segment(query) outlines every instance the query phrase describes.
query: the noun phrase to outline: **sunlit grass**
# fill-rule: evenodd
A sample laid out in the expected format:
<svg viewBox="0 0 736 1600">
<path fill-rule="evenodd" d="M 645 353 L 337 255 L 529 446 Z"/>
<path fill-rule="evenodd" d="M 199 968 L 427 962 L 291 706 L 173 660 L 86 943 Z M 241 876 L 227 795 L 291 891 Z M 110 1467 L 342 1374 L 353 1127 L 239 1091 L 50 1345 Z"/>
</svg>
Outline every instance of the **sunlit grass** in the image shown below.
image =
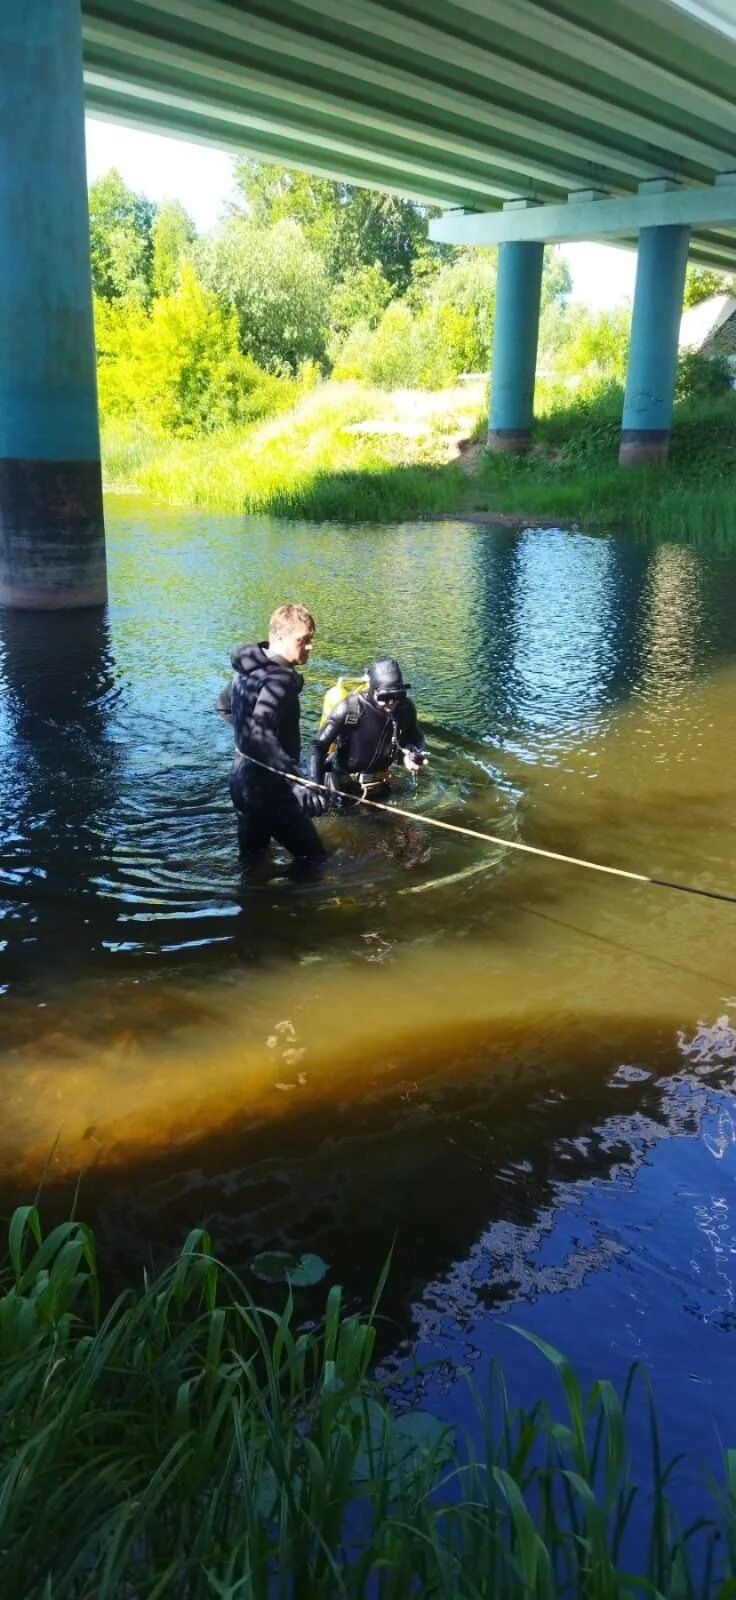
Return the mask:
<svg viewBox="0 0 736 1600">
<path fill-rule="evenodd" d="M 322 521 L 392 520 L 441 514 L 503 513 L 584 527 L 625 527 L 642 534 L 732 543 L 736 536 L 736 396 L 680 403 L 675 412 L 670 463 L 667 467 L 620 471 L 617 464 L 621 395 L 610 390 L 585 402 L 561 403 L 558 391 L 542 397 L 533 448 L 526 457 L 506 458 L 481 452 L 471 472 L 459 465 L 458 441 L 484 435 L 484 385 L 427 395 L 415 390 L 389 394 L 353 383 L 328 382 L 306 393 L 290 411 L 251 426 L 194 440 L 156 440 L 143 429 L 108 425 L 103 434 L 105 480 L 109 487 L 136 487 L 159 501 L 233 513 L 260 513 Z"/>
<path fill-rule="evenodd" d="M 158 500 L 226 512 L 270 514 L 314 519 L 371 520 L 455 509 L 462 492 L 464 480 L 458 469 L 447 465 L 454 439 L 475 422 L 473 400 L 463 389 L 435 395 L 393 396 L 352 383 L 328 383 L 306 394 L 292 410 L 266 422 L 203 439 L 145 443 L 139 435 L 125 450 L 116 431 L 103 431 L 103 463 L 107 487 L 137 487 Z M 386 428 L 377 432 L 352 431 L 371 421 Z"/>
<path fill-rule="evenodd" d="M 283 1311 L 259 1310 L 243 1282 L 216 1262 L 205 1233 L 191 1233 L 174 1265 L 102 1311 L 94 1238 L 79 1222 L 68 1222 L 43 1239 L 37 1213 L 24 1207 L 10 1222 L 8 1262 L 0 1284 L 0 1552 L 3 1600 L 223 1600 L 339 1600 L 431 1600 L 512 1600 L 649 1595 L 688 1597 L 731 1594 L 736 1565 L 736 1455 L 726 1453 L 722 1483 L 699 1486 L 708 1515 L 683 1527 L 672 1506 L 673 1472 L 661 1459 L 654 1405 L 645 1373 L 632 1369 L 622 1395 L 603 1380 L 584 1393 L 574 1371 L 556 1351 L 533 1340 L 561 1380 L 560 1415 L 540 1404 L 526 1411 L 511 1407 L 501 1367 L 492 1363 L 482 1393 L 473 1393 L 476 1420 L 470 1436 L 446 1427 L 425 1410 L 392 1408 L 386 1388 L 373 1374 L 377 1313 L 348 1315 L 334 1286 L 317 1318 L 311 1290 L 283 1289 Z M 642 1487 L 632 1479 L 627 1439 L 629 1411 L 643 1405 L 652 1444 Z M 418 1392 L 423 1377 L 407 1375 L 403 1393 Z"/>
</svg>

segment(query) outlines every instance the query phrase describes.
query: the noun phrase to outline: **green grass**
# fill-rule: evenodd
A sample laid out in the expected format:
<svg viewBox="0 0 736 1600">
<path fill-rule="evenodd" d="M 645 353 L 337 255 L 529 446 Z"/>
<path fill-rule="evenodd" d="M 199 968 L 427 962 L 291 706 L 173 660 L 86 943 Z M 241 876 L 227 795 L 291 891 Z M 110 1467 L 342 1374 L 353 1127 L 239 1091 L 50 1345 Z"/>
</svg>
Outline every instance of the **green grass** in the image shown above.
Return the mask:
<svg viewBox="0 0 736 1600">
<path fill-rule="evenodd" d="M 475 1402 L 477 1424 L 471 1440 L 419 1409 L 397 1414 L 373 1372 L 377 1313 L 348 1315 L 334 1286 L 317 1316 L 312 1290 L 283 1289 L 283 1310 L 259 1310 L 244 1283 L 214 1260 L 206 1233 L 192 1233 L 174 1265 L 102 1311 L 94 1236 L 74 1220 L 43 1236 L 36 1210 L 23 1207 L 9 1224 L 9 1259 L 0 1282 L 0 1558 L 3 1600 L 359 1600 L 551 1600 L 561 1594 L 596 1600 L 628 1596 L 731 1597 L 736 1573 L 736 1453 L 726 1453 L 722 1482 L 702 1487 L 711 1511 L 692 1526 L 682 1526 L 671 1504 L 673 1468 L 662 1463 L 654 1407 L 646 1375 L 633 1367 L 621 1396 L 603 1379 L 585 1394 L 573 1370 L 556 1351 L 532 1339 L 560 1379 L 559 1415 L 540 1404 L 526 1411 L 511 1407 L 501 1367 L 494 1363 Z M 629 1409 L 644 1406 L 651 1438 L 650 1463 L 641 1489 L 632 1480 L 627 1439 Z M 641 1570 L 629 1572 L 634 1523 Z"/>
<path fill-rule="evenodd" d="M 355 522 L 447 514 L 500 513 L 589 528 L 622 527 L 644 535 L 732 543 L 736 533 L 736 395 L 681 401 L 675 409 L 670 462 L 666 468 L 621 471 L 617 465 L 622 395 L 615 387 L 571 403 L 558 390 L 542 395 L 533 448 L 524 458 L 481 454 L 471 475 L 458 462 L 457 441 L 465 433 L 483 437 L 482 388 L 425 396 L 409 392 L 393 395 L 352 383 L 329 382 L 305 394 L 291 411 L 243 429 L 194 440 L 156 440 L 140 428 L 106 427 L 103 434 L 103 461 L 107 487 L 135 487 L 161 501 L 234 513 L 266 513 L 282 517 Z M 363 424 L 384 430 L 360 431 Z"/>
<path fill-rule="evenodd" d="M 483 454 L 472 490 L 472 510 L 492 509 L 584 527 L 623 527 L 639 534 L 699 541 L 732 543 L 736 533 L 736 397 L 729 393 L 723 397 L 684 401 L 675 407 L 669 465 L 623 470 L 617 466 L 622 396 L 615 388 L 576 405 L 554 405 L 537 419 L 533 448 L 526 456 L 513 458 Z"/>
<path fill-rule="evenodd" d="M 236 513 L 260 513 L 317 520 L 383 520 L 454 509 L 465 482 L 458 468 L 441 466 L 448 456 L 443 441 L 455 422 L 455 408 L 468 397 L 439 396 L 430 418 L 408 437 L 392 432 L 376 435 L 352 430 L 373 419 L 396 420 L 396 397 L 352 383 L 328 383 L 306 394 L 291 411 L 247 428 L 195 440 L 145 440 L 138 429 L 127 451 L 118 431 L 103 430 L 103 465 L 107 488 L 134 486 L 161 501 Z"/>
</svg>

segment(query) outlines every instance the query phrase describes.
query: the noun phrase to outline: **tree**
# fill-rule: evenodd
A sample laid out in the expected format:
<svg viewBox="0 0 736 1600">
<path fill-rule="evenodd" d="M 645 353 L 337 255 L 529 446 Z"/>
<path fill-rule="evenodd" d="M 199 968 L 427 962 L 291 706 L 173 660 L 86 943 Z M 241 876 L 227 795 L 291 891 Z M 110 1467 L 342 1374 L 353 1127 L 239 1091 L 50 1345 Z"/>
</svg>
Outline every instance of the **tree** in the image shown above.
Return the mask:
<svg viewBox="0 0 736 1600">
<path fill-rule="evenodd" d="M 732 293 L 734 281 L 732 277 L 726 274 L 691 262 L 687 268 L 683 300 L 686 308 L 695 305 L 712 296 L 723 293 Z"/>
<path fill-rule="evenodd" d="M 563 310 L 572 292 L 572 276 L 568 263 L 558 248 L 554 247 L 545 251 L 541 290 L 541 310 L 554 305 L 559 311 Z"/>
<path fill-rule="evenodd" d="M 329 306 L 329 324 L 333 334 L 343 335 L 359 321 L 365 321 L 371 328 L 376 326 L 392 297 L 391 287 L 377 262 L 370 265 L 359 265 L 348 269 L 332 291 Z"/>
<path fill-rule="evenodd" d="M 332 259 L 341 186 L 330 180 L 297 170 L 243 158 L 235 163 L 235 182 L 246 202 L 248 217 L 259 226 L 268 227 L 285 220 L 298 222 L 312 247 L 318 251 L 327 264 Z"/>
<path fill-rule="evenodd" d="M 338 223 L 332 266 L 333 273 L 339 274 L 354 266 L 378 264 L 396 296 L 402 295 L 410 283 L 414 261 L 427 240 L 428 211 L 414 203 L 388 194 L 362 188 L 345 188 Z"/>
<path fill-rule="evenodd" d="M 441 312 L 442 328 L 437 330 L 450 344 L 453 373 L 487 371 L 490 363 L 490 348 L 494 314 L 497 271 L 497 251 L 485 248 L 457 251 L 456 258 L 444 266 L 429 286 L 427 294 L 427 309 L 436 319 Z"/>
<path fill-rule="evenodd" d="M 195 225 L 183 206 L 177 201 L 169 201 L 161 205 L 153 222 L 152 235 L 152 291 L 155 296 L 172 294 L 177 288 L 183 263 L 191 258 L 192 247 L 196 239 Z"/>
<path fill-rule="evenodd" d="M 607 311 L 594 312 L 581 305 L 572 305 L 563 318 L 556 319 L 560 338 L 548 353 L 558 374 L 590 387 L 606 383 L 623 383 L 625 379 L 630 332 L 630 311 L 623 305 Z"/>
<path fill-rule="evenodd" d="M 302 361 L 320 359 L 324 353 L 326 318 L 329 286 L 322 258 L 308 242 L 299 223 L 283 218 L 268 228 L 237 214 L 226 222 L 204 256 L 204 271 L 209 284 L 237 313 L 241 349 L 267 370 L 296 372 Z"/>
<path fill-rule="evenodd" d="M 152 231 L 157 209 L 154 203 L 128 189 L 117 170 L 112 168 L 106 175 L 92 184 L 89 191 L 90 253 L 93 288 L 96 295 L 103 301 L 130 301 L 143 305 L 151 298 L 153 251 Z"/>
<path fill-rule="evenodd" d="M 243 159 L 236 163 L 235 176 L 252 221 L 265 227 L 286 220 L 298 222 L 310 244 L 322 256 L 328 276 L 335 281 L 357 267 L 378 265 L 395 295 L 404 293 L 410 281 L 413 262 L 421 250 L 442 248 L 427 245 L 427 220 L 432 212 L 414 202 L 375 191 L 273 165 Z"/>
</svg>

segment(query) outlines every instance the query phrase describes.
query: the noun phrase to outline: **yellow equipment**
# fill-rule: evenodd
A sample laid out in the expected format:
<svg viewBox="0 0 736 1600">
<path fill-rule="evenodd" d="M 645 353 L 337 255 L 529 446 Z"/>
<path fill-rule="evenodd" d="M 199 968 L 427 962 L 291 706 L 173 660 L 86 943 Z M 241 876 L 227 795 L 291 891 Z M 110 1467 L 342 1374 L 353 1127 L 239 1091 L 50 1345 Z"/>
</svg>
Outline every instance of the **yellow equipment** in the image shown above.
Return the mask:
<svg viewBox="0 0 736 1600">
<path fill-rule="evenodd" d="M 367 675 L 358 678 L 339 676 L 335 684 L 327 690 L 324 696 L 319 726 L 320 730 L 329 719 L 336 706 L 352 694 L 366 692 L 369 686 Z M 335 748 L 334 744 L 328 749 L 328 756 L 334 752 Z"/>
</svg>

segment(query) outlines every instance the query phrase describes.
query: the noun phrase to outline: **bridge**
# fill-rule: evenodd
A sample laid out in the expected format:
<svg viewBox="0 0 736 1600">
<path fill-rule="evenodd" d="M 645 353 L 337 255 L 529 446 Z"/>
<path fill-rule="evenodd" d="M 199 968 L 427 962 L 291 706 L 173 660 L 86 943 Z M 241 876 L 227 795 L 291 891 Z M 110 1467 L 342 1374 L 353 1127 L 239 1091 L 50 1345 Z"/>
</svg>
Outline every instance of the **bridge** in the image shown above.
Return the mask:
<svg viewBox="0 0 736 1600">
<path fill-rule="evenodd" d="M 0 195 L 0 602 L 35 607 L 102 604 L 106 594 L 84 155 L 84 111 L 209 143 L 338 179 L 388 190 L 442 209 L 430 230 L 438 241 L 499 246 L 489 442 L 495 450 L 524 450 L 531 431 L 541 275 L 545 243 L 563 239 L 604 239 L 639 249 L 620 458 L 624 466 L 667 457 L 686 259 L 736 270 L 736 13 L 730 0 L 343 0 L 80 0 L 26 0 L 2 8 L 0 38 L 2 69 Z"/>
</svg>

